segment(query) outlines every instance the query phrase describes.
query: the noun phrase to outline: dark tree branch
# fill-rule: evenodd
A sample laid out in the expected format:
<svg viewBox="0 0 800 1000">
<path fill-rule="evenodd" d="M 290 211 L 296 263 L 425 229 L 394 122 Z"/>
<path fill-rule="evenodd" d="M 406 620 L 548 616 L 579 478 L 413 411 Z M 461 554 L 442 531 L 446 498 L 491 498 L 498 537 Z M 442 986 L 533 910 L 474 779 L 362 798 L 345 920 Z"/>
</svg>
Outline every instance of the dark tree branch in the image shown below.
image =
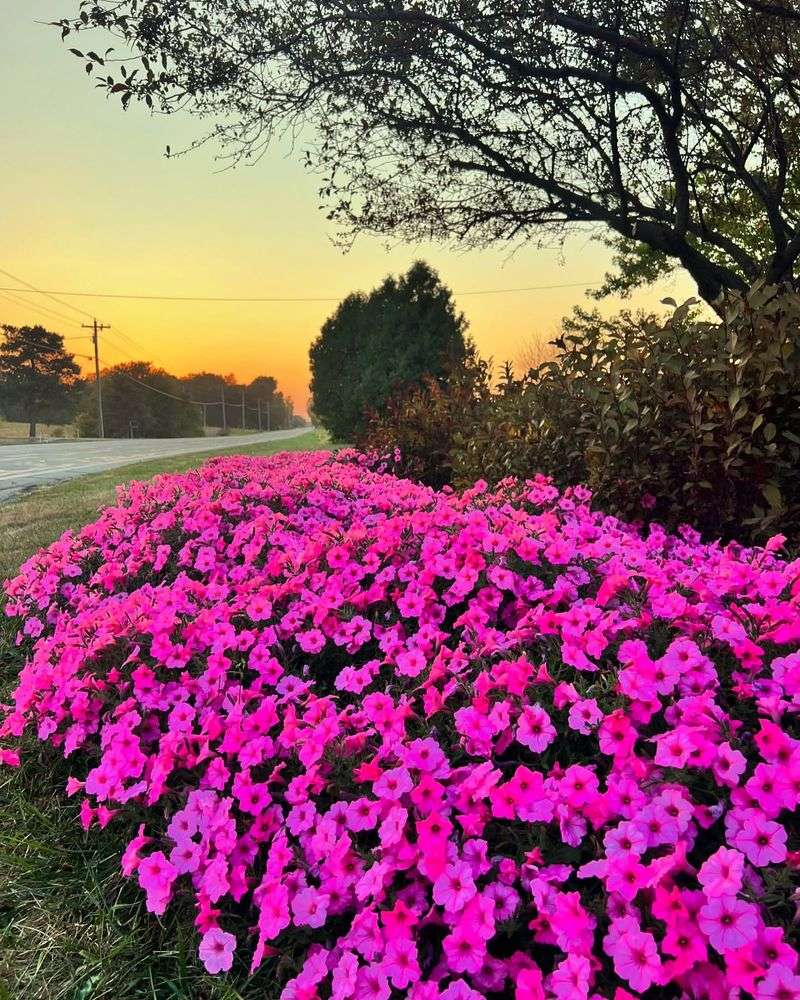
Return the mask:
<svg viewBox="0 0 800 1000">
<path fill-rule="evenodd" d="M 214 0 L 86 0 L 79 17 L 59 23 L 66 38 L 96 28 L 118 35 L 133 53 L 136 74 L 98 64 L 99 82 L 124 101 L 140 100 L 169 113 L 179 106 L 218 119 L 214 133 L 236 156 L 258 156 L 277 129 L 313 125 L 318 138 L 307 155 L 323 176 L 322 191 L 346 237 L 361 229 L 416 238 L 456 238 L 479 246 L 496 240 L 541 239 L 543 230 L 561 238 L 571 224 L 600 225 L 682 263 L 707 298 L 753 280 L 762 268 L 777 280 L 792 279 L 800 253 L 799 114 L 800 13 L 786 0 L 472 0 Z"/>
</svg>

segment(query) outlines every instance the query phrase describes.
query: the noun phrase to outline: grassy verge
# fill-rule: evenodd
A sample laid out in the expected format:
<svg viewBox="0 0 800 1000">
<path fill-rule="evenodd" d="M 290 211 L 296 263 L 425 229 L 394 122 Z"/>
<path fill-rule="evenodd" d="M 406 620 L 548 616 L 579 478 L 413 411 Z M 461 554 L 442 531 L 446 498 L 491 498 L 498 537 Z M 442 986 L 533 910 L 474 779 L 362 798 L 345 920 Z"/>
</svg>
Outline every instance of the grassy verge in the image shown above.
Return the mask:
<svg viewBox="0 0 800 1000">
<path fill-rule="evenodd" d="M 293 438 L 227 450 L 212 450 L 139 462 L 36 490 L 0 507 L 0 580 L 14 573 L 21 563 L 36 550 L 58 538 L 63 531 L 92 521 L 100 508 L 114 502 L 116 485 L 136 479 L 143 480 L 164 472 L 181 472 L 200 465 L 206 458 L 229 454 L 265 455 L 283 451 L 311 450 L 327 446 L 327 439 L 320 433 L 312 431 Z"/>
<path fill-rule="evenodd" d="M 134 830 L 114 823 L 106 830 L 84 833 L 77 820 L 77 805 L 63 793 L 69 765 L 51 748 L 29 737 L 23 749 L 23 766 L 19 769 L 0 768 L 0 1000 L 234 1000 L 277 997 L 274 963 L 268 963 L 252 978 L 238 965 L 226 976 L 208 977 L 195 957 L 197 943 L 190 910 L 172 909 L 161 921 L 145 912 L 142 894 L 119 873 L 120 848 Z M 139 463 L 37 491 L 0 508 L 0 578 L 10 574 L 37 548 L 95 517 L 99 508 L 113 501 L 116 484 L 169 471 L 184 471 L 225 452 L 214 451 Z M 13 630 L 0 611 L 0 702 L 6 700 L 21 662 L 13 641 Z M 283 441 L 234 449 L 232 453 L 261 454 L 326 447 L 323 436 L 311 433 Z"/>
</svg>

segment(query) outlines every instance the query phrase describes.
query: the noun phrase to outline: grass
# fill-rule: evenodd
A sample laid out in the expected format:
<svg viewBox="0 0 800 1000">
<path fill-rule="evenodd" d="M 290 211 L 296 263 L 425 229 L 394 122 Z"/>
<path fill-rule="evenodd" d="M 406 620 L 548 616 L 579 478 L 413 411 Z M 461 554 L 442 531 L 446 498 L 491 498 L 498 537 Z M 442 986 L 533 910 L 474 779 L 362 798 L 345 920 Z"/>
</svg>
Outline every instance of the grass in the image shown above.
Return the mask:
<svg viewBox="0 0 800 1000">
<path fill-rule="evenodd" d="M 327 446 L 327 439 L 319 432 L 312 431 L 297 437 L 227 450 L 213 450 L 156 459 L 124 466 L 102 473 L 86 476 L 57 485 L 38 489 L 0 507 L 0 580 L 14 573 L 21 563 L 36 550 L 58 538 L 63 531 L 87 523 L 95 518 L 100 508 L 114 502 L 116 485 L 136 479 L 146 479 L 163 472 L 181 472 L 195 467 L 207 458 L 227 454 L 267 455 L 282 451 L 311 450 Z"/>
<path fill-rule="evenodd" d="M 84 833 L 77 820 L 77 804 L 63 793 L 69 766 L 52 748 L 29 737 L 25 742 L 21 769 L 0 769 L 0 1000 L 205 1000 L 248 1000 L 276 998 L 279 991 L 274 963 L 268 961 L 252 979 L 239 964 L 227 976 L 207 976 L 196 957 L 197 940 L 190 910 L 177 905 L 161 920 L 146 913 L 139 889 L 120 875 L 120 849 L 137 825 L 113 822 L 107 830 Z M 0 508 L 0 578 L 13 572 L 34 550 L 95 517 L 100 507 L 114 501 L 116 484 L 198 466 L 206 457 L 230 453 L 260 454 L 327 447 L 324 437 L 313 432 L 284 441 L 138 463 L 37 491 Z M 0 616 L 0 702 L 7 699 L 21 661 L 10 622 Z"/>
<path fill-rule="evenodd" d="M 29 438 L 29 424 L 25 422 L 17 422 L 0 420 L 0 439 L 13 440 L 24 444 Z M 37 428 L 37 436 L 75 438 L 75 428 L 69 424 L 54 424 L 38 423 Z"/>
</svg>

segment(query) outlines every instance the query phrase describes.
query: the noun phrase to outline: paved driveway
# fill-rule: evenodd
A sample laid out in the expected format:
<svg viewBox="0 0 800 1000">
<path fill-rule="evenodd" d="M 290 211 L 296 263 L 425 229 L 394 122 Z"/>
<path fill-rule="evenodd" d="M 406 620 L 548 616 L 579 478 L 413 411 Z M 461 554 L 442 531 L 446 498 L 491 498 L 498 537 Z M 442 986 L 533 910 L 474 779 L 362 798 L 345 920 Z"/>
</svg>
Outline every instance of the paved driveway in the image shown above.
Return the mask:
<svg viewBox="0 0 800 1000">
<path fill-rule="evenodd" d="M 136 461 L 195 452 L 226 449 L 289 438 L 310 432 L 310 427 L 287 430 L 213 438 L 120 439 L 75 441 L 0 447 L 0 503 L 31 487 L 58 482 L 91 473 L 101 472 Z"/>
</svg>

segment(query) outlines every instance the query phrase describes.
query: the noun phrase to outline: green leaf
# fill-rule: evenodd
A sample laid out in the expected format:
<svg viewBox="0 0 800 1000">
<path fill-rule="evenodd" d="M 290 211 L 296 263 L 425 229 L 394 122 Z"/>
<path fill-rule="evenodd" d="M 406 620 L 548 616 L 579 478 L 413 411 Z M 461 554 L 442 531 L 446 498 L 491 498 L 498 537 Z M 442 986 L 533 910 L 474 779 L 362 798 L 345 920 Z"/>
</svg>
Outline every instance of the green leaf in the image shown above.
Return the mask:
<svg viewBox="0 0 800 1000">
<path fill-rule="evenodd" d="M 783 505 L 782 495 L 779 486 L 773 482 L 768 482 L 763 486 L 761 491 L 768 503 L 771 509 L 781 509 Z"/>
</svg>

